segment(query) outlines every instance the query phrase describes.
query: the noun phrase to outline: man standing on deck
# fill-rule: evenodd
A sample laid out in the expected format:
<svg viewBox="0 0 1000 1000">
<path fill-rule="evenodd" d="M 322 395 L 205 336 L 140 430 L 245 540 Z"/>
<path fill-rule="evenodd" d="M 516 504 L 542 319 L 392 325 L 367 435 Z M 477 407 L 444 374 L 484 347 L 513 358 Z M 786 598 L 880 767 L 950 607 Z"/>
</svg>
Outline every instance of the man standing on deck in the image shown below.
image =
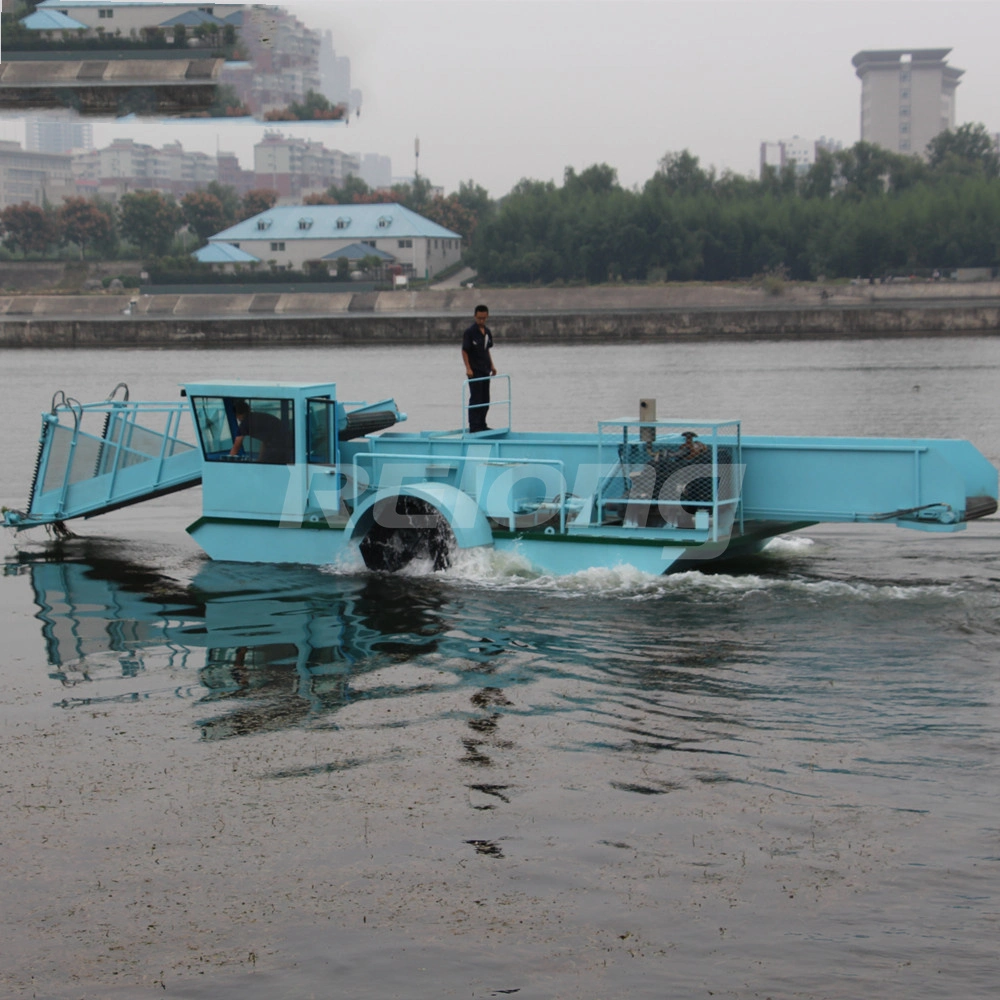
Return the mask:
<svg viewBox="0 0 1000 1000">
<path fill-rule="evenodd" d="M 488 378 L 497 374 L 490 352 L 493 345 L 492 333 L 486 325 L 489 313 L 487 306 L 481 304 L 476 306 L 474 312 L 474 323 L 466 329 L 463 336 L 462 355 L 467 378 L 471 380 L 469 386 L 470 392 L 468 416 L 469 431 L 473 433 L 490 429 L 486 426 L 486 416 L 490 399 L 490 382 Z"/>
</svg>

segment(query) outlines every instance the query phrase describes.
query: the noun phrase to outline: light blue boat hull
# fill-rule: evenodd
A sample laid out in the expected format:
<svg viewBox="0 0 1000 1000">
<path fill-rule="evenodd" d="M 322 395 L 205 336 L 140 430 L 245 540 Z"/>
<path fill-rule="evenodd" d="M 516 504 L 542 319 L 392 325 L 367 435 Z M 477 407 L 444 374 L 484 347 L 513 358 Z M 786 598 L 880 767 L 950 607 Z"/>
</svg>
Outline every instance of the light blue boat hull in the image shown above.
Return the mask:
<svg viewBox="0 0 1000 1000">
<path fill-rule="evenodd" d="M 997 471 L 969 441 L 932 439 L 745 437 L 737 420 L 650 421 L 621 418 L 599 422 L 596 434 L 551 434 L 503 429 L 474 435 L 460 431 L 373 434 L 405 419 L 390 399 L 374 404 L 342 403 L 333 384 L 191 383 L 176 403 L 56 403 L 43 421 L 38 467 L 27 511 L 5 511 L 4 524 L 16 530 L 94 515 L 201 482 L 204 514 L 188 530 L 212 560 L 394 569 L 421 555 L 445 566 L 449 549 L 494 548 L 524 561 L 537 571 L 559 575 L 626 565 L 654 574 L 748 554 L 774 535 L 819 522 L 882 523 L 949 534 L 997 508 Z"/>
</svg>

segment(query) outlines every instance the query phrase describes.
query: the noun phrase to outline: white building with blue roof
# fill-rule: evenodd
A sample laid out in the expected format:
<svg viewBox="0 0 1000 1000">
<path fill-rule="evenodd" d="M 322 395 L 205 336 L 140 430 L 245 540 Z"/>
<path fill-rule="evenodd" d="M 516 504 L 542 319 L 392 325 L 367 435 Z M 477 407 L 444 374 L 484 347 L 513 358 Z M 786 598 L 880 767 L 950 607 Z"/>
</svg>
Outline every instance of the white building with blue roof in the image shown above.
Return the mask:
<svg viewBox="0 0 1000 1000">
<path fill-rule="evenodd" d="M 163 26 L 165 22 L 192 13 L 196 16 L 200 13 L 208 15 L 209 23 L 222 22 L 235 23 L 237 28 L 245 5 L 234 3 L 158 3 L 141 0 L 43 0 L 37 5 L 36 12 L 50 12 L 63 14 L 95 32 L 101 28 L 105 34 L 113 35 L 119 32 L 123 37 L 136 37 L 145 29 Z"/>
<path fill-rule="evenodd" d="M 307 261 L 334 261 L 356 244 L 371 248 L 388 264 L 399 265 L 408 276 L 431 278 L 460 261 L 462 252 L 462 236 L 398 204 L 350 204 L 346 205 L 306 205 L 276 206 L 210 237 L 208 245 L 228 244 L 266 263 L 273 262 L 279 269 L 302 270 Z"/>
</svg>

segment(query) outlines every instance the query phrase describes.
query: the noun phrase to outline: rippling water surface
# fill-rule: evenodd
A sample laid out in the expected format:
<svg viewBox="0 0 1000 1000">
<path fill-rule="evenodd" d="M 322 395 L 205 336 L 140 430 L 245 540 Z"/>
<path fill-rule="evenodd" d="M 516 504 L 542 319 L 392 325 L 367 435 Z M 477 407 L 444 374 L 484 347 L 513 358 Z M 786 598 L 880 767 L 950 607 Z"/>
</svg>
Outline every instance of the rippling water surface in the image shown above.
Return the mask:
<svg viewBox="0 0 1000 1000">
<path fill-rule="evenodd" d="M 1000 974 L 1000 791 L 998 521 L 990 517 L 952 538 L 885 527 L 824 526 L 773 541 L 762 557 L 721 570 L 652 577 L 624 569 L 542 578 L 511 556 L 467 552 L 443 575 L 417 567 L 403 577 L 206 563 L 182 530 L 198 513 L 197 491 L 83 523 L 75 540 L 5 539 L 0 670 L 2 836 L 0 984 L 12 996 L 351 997 L 992 997 Z M 985 340 L 498 350 L 514 378 L 514 426 L 580 429 L 635 411 L 638 396 L 658 396 L 660 416 L 743 417 L 745 431 L 968 437 L 997 462 L 999 346 Z M 0 497 L 18 507 L 32 467 L 38 416 L 57 387 L 81 398 L 99 397 L 124 377 L 136 398 L 173 398 L 177 381 L 221 372 L 292 379 L 326 370 L 350 399 L 393 394 L 418 427 L 458 425 L 457 353 L 424 348 L 224 354 L 185 352 L 20 353 L 4 355 L 6 445 Z"/>
</svg>

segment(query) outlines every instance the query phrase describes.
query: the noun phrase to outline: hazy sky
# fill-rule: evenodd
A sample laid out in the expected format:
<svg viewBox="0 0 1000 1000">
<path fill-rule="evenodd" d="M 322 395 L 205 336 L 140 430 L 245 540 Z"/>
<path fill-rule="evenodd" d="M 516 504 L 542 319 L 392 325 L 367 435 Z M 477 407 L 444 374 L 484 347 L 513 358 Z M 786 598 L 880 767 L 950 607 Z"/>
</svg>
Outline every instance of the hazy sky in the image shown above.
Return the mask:
<svg viewBox="0 0 1000 1000">
<path fill-rule="evenodd" d="M 824 135 L 850 145 L 859 139 L 860 85 L 850 60 L 860 49 L 950 47 L 949 65 L 966 70 L 957 94 L 957 123 L 974 121 L 1000 132 L 1000 3 L 990 0 L 502 0 L 303 0 L 284 4 L 313 29 L 332 29 L 336 53 L 351 58 L 353 85 L 363 91 L 362 114 L 347 126 L 282 126 L 286 133 L 309 136 L 346 151 L 389 154 L 396 175 L 412 174 L 414 137 L 420 136 L 420 173 L 451 191 L 463 180 L 476 180 L 498 198 L 523 177 L 560 181 L 567 165 L 580 170 L 598 161 L 613 165 L 624 185 L 642 185 L 666 152 L 688 149 L 706 166 L 756 174 L 760 142 L 798 135 L 814 139 Z M 249 169 L 262 127 L 209 124 L 153 126 L 135 124 L 95 126 L 95 143 L 105 145 L 118 135 L 156 144 L 178 137 L 186 148 L 234 150 Z M 2 138 L 20 138 L 19 125 L 0 125 Z"/>
</svg>

